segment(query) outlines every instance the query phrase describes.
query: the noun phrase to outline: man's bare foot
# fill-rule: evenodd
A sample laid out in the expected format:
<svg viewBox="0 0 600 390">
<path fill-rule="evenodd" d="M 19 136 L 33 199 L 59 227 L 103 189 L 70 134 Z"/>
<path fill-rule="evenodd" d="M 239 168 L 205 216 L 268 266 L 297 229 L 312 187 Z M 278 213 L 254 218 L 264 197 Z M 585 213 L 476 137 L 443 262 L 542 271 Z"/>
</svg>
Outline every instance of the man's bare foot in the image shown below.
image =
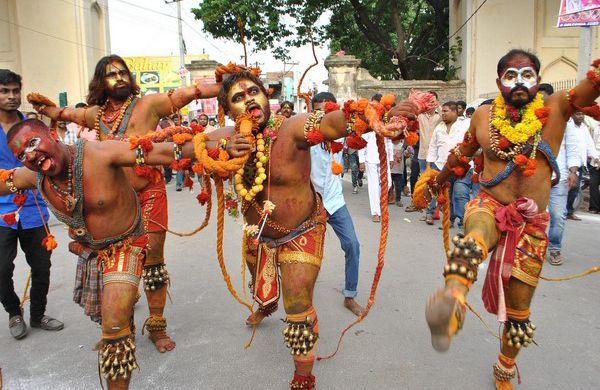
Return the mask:
<svg viewBox="0 0 600 390">
<path fill-rule="evenodd" d="M 253 313 L 247 318 L 245 322 L 247 326 L 258 326 L 267 315 L 262 312 L 263 311 L 258 310 L 257 311 Z"/>
<path fill-rule="evenodd" d="M 154 343 L 156 348 L 160 353 L 164 353 L 168 351 L 170 351 L 174 349 L 176 345 L 175 341 L 171 339 L 168 335 L 165 334 L 160 336 L 162 338 L 156 338 L 152 336 L 152 334 L 149 335 L 150 340 Z"/>
<path fill-rule="evenodd" d="M 344 300 L 344 306 L 357 316 L 360 316 L 364 310 L 364 308 L 357 303 L 356 302 L 353 298 L 349 298 L 347 296 Z"/>
<path fill-rule="evenodd" d="M 455 297 L 450 290 L 440 289 L 433 294 L 428 300 L 426 308 L 426 318 L 431 334 L 431 339 L 432 345 L 437 352 L 444 352 L 448 350 L 450 346 L 452 338 L 462 326 L 464 321 L 465 307 L 458 296 Z"/>
</svg>

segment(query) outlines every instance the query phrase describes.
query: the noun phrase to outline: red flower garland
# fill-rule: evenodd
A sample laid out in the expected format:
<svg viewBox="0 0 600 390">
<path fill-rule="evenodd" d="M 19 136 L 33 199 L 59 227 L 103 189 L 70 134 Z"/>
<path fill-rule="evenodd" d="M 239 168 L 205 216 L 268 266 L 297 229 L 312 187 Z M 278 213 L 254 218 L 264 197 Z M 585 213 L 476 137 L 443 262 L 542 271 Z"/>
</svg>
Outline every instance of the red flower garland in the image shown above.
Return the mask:
<svg viewBox="0 0 600 390">
<path fill-rule="evenodd" d="M 331 153 L 336 154 L 334 153 L 338 153 L 343 150 L 343 144 L 338 142 L 330 141 L 329 145 Z"/>
<path fill-rule="evenodd" d="M 357 150 L 364 148 L 367 144 L 367 141 L 363 138 L 357 135 L 351 135 L 346 138 L 346 140 L 347 146 L 352 149 Z"/>
</svg>

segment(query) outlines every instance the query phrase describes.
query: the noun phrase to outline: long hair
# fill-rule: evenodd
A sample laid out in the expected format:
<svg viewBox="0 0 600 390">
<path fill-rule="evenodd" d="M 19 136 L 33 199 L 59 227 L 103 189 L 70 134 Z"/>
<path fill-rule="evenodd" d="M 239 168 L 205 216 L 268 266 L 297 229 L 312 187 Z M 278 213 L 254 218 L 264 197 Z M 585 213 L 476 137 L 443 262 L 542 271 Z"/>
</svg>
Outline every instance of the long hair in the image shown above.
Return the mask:
<svg viewBox="0 0 600 390">
<path fill-rule="evenodd" d="M 107 65 L 114 61 L 119 62 L 125 67 L 129 74 L 131 89 L 132 93 L 135 95 L 139 94 L 140 90 L 130 70 L 124 60 L 118 55 L 113 54 L 104 57 L 99 60 L 96 66 L 92 80 L 90 82 L 88 89 L 87 103 L 90 105 L 102 105 L 106 102 L 108 95 L 105 84 L 106 68 Z"/>
</svg>

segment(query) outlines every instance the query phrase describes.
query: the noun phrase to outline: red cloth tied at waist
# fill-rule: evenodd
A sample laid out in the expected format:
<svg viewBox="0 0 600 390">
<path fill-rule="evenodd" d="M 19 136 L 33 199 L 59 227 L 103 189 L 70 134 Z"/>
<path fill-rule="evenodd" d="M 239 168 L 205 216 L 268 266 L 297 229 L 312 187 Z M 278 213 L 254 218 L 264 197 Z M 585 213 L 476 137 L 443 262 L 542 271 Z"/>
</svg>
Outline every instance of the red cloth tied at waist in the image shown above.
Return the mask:
<svg viewBox="0 0 600 390">
<path fill-rule="evenodd" d="M 488 312 L 497 314 L 499 322 L 506 322 L 506 308 L 504 296 L 504 288 L 508 286 L 508 282 L 511 275 L 518 242 L 523 234 L 529 234 L 540 230 L 544 231 L 548 225 L 549 213 L 538 213 L 538 205 L 531 198 L 520 198 L 506 206 L 500 206 L 495 209 L 496 226 L 502 234 L 490 261 L 482 292 L 484 305 Z"/>
</svg>

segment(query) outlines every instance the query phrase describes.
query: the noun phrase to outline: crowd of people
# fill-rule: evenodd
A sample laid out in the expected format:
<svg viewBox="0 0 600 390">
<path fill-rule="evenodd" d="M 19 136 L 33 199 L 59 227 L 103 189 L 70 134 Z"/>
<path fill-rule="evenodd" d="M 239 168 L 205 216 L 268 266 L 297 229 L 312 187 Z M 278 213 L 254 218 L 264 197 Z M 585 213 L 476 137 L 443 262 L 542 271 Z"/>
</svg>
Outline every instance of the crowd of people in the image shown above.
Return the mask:
<svg viewBox="0 0 600 390">
<path fill-rule="evenodd" d="M 195 174 L 202 183 L 211 173 L 220 203 L 224 197 L 223 182 L 230 181 L 237 198 L 244 220 L 243 257 L 251 276 L 250 289 L 257 306 L 245 323 L 255 327 L 276 310 L 281 295 L 286 314 L 285 343 L 292 353 L 294 373 L 290 389 L 313 389 L 316 382 L 312 372 L 320 330 L 312 295 L 322 260 L 326 225 L 333 227 L 345 256 L 343 305 L 361 319 L 369 310 L 357 302 L 361 244 L 343 194 L 343 173 L 350 173 L 351 196 L 358 194 L 366 181 L 372 223 L 384 223 L 382 195 L 406 212 L 423 212 L 422 222 L 433 226 L 443 208 L 452 228 L 458 228 L 444 271 L 445 287 L 433 294 L 426 306 L 433 347 L 444 352 L 464 322 L 466 294 L 477 278 L 478 266 L 493 252 L 484 288 L 485 307 L 504 322 L 501 352 L 493 370 L 497 389 L 509 389 L 515 374 L 515 360 L 521 346 L 532 342 L 534 328 L 529 319 L 531 301 L 548 248 L 548 263 L 558 266 L 565 260 L 560 249 L 566 220 L 576 221 L 583 174 L 589 172 L 589 213 L 600 214 L 600 127 L 585 114 L 600 93 L 597 63 L 590 76 L 566 96 L 539 82 L 540 62 L 532 53 L 513 49 L 498 61 L 499 96 L 475 108 L 460 100 L 439 102 L 436 90 L 419 94 L 426 104 L 411 96 L 386 107 L 378 93 L 368 101 L 339 103 L 330 91 L 313 95 L 307 113 L 295 113 L 293 103 L 285 100 L 272 116 L 267 91 L 254 69 L 231 65 L 217 68 L 215 82 L 142 97 L 127 65 L 118 55 L 105 56 L 97 64 L 86 103 L 61 108 L 37 92 L 27 97 L 37 112 L 20 113 L 22 78 L 10 70 L 0 69 L 0 299 L 9 316 L 9 331 L 16 340 L 27 336 L 27 326 L 12 280 L 18 242 L 31 268 L 30 326 L 52 331 L 63 330 L 64 323 L 45 314 L 50 277 L 50 255 L 55 243 L 46 226 L 51 210 L 69 229 L 70 249 L 78 258 L 74 299 L 102 329 L 98 369 L 111 388 L 127 388 L 136 365 L 133 308 L 142 280 L 150 315 L 143 324 L 159 353 L 173 350 L 176 345 L 166 332 L 165 307 L 169 277 L 165 263 L 164 244 L 168 225 L 166 185 L 175 177 L 176 192 Z M 205 114 L 186 120 L 177 112 L 194 99 L 215 97 L 236 126 L 221 127 Z M 418 128 L 418 143 L 408 142 L 408 128 Z M 369 106 L 386 112 L 376 119 L 367 112 Z M 41 120 L 46 116 L 56 124 L 52 129 Z M 507 226 L 521 217 L 522 227 Z M 222 248 L 222 219 L 217 224 Z M 394 118 L 405 122 L 400 131 Z"/>
</svg>

